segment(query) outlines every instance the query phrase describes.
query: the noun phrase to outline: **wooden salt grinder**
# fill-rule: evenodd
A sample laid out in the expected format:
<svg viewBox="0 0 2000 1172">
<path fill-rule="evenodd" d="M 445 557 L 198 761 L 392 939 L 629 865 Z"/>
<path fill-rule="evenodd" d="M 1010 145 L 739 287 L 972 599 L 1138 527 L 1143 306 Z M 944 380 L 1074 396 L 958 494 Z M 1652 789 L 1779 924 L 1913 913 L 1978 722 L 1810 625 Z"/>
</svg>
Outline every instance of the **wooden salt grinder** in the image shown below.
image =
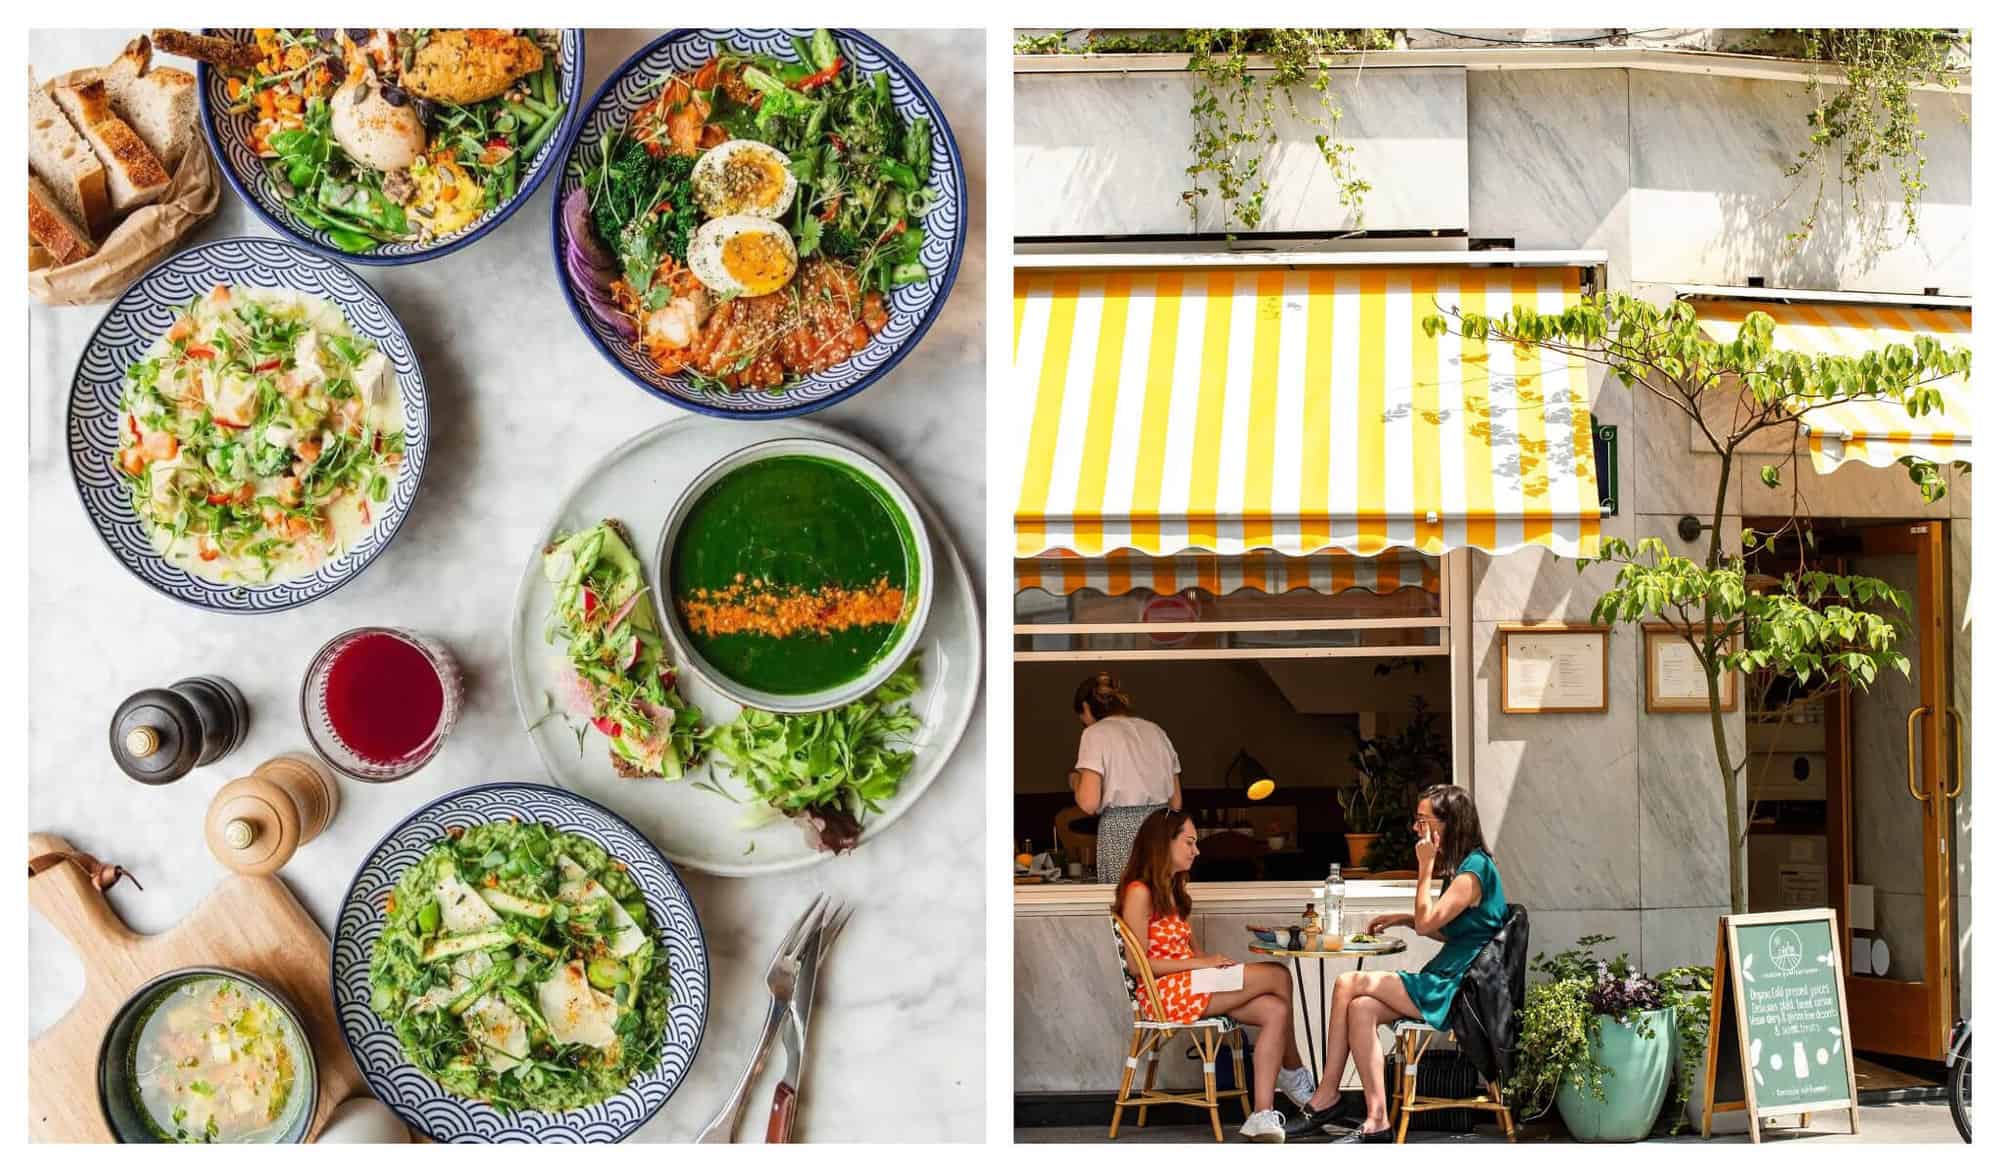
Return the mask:
<svg viewBox="0 0 2000 1172">
<path fill-rule="evenodd" d="M 229 782 L 213 798 L 205 822 L 205 836 L 209 849 L 220 862 L 237 873 L 259 876 L 273 874 L 287 863 L 299 848 L 322 832 L 336 813 L 340 795 L 329 770 L 302 756 L 279 756 L 263 762 L 248 776 Z"/>
</svg>

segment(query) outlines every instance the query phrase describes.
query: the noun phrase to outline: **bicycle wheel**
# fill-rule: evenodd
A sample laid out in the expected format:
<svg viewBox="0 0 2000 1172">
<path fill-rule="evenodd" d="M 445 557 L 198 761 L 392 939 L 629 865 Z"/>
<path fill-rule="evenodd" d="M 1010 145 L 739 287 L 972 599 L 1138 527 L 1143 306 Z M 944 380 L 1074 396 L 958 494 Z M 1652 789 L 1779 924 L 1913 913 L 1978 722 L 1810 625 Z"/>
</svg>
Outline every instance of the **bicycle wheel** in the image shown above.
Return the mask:
<svg viewBox="0 0 2000 1172">
<path fill-rule="evenodd" d="M 1953 1061 L 1948 1074 L 1949 1098 L 1951 1116 L 1963 1141 L 1969 1144 L 1971 1140 L 1969 1115 L 1971 1098 L 1971 1065 L 1969 1047 Z"/>
</svg>

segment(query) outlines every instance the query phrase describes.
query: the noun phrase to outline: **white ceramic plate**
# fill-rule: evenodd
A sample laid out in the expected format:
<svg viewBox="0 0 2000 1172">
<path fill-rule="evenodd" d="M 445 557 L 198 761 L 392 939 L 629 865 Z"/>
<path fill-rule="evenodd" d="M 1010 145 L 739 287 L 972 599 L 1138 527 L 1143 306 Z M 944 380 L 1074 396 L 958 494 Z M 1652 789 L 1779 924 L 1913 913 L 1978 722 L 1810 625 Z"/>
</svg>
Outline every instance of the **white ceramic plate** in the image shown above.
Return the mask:
<svg viewBox="0 0 2000 1172">
<path fill-rule="evenodd" d="M 751 426 L 740 423 L 679 420 L 647 431 L 615 449 L 582 476 L 565 496 L 526 556 L 509 626 L 511 672 L 518 713 L 551 777 L 557 784 L 608 806 L 640 828 L 674 863 L 721 876 L 763 875 L 806 867 L 831 856 L 809 847 L 800 829 L 788 820 L 762 821 L 762 804 L 732 801 L 693 782 L 710 777 L 707 765 L 676 781 L 619 778 L 611 766 L 606 739 L 587 729 L 579 753 L 575 716 L 544 718 L 559 690 L 563 650 L 543 638 L 554 591 L 541 572 L 541 550 L 551 537 L 615 517 L 626 525 L 642 560 L 649 557 L 668 512 L 685 486 L 723 455 L 764 439 L 799 436 L 843 444 L 870 458 L 900 479 L 923 513 L 932 544 L 937 587 L 928 623 L 919 642 L 924 683 L 911 702 L 924 723 L 915 761 L 893 800 L 866 819 L 858 850 L 891 825 L 919 799 L 950 757 L 969 723 L 981 682 L 981 627 L 972 584 L 941 520 L 918 489 L 883 454 L 824 425 L 793 419 Z M 732 719 L 740 709 L 690 672 L 682 672 L 679 686 L 712 725 Z M 713 777 L 728 792 L 741 795 L 743 787 L 721 769 Z"/>
</svg>

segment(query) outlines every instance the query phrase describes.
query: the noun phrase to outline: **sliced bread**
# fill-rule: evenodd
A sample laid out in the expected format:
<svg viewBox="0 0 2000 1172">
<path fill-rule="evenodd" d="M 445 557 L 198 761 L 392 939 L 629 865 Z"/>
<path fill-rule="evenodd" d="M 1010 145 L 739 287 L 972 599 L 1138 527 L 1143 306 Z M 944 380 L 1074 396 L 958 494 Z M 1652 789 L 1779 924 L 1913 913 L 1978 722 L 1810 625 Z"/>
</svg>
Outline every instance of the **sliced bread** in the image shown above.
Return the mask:
<svg viewBox="0 0 2000 1172">
<path fill-rule="evenodd" d="M 31 75 L 28 114 L 28 146 L 31 171 L 45 181 L 57 205 L 78 223 L 87 227 L 104 226 L 111 217 L 106 169 L 85 140 Z"/>
<path fill-rule="evenodd" d="M 89 232 L 62 207 L 49 187 L 31 171 L 28 177 L 28 225 L 31 241 L 47 253 L 52 263 L 61 265 L 85 258 L 96 251 Z"/>
<path fill-rule="evenodd" d="M 144 35 L 131 42 L 122 55 L 100 71 L 116 113 L 128 122 L 170 174 L 195 140 L 197 112 L 196 80 L 192 74 L 174 67 L 150 69 L 151 43 Z"/>
<path fill-rule="evenodd" d="M 156 202 L 169 185 L 169 175 L 159 160 L 131 126 L 113 110 L 106 83 L 100 79 L 80 85 L 56 86 L 53 96 L 56 102 L 90 143 L 107 170 L 111 206 L 115 210 L 124 211 Z"/>
</svg>

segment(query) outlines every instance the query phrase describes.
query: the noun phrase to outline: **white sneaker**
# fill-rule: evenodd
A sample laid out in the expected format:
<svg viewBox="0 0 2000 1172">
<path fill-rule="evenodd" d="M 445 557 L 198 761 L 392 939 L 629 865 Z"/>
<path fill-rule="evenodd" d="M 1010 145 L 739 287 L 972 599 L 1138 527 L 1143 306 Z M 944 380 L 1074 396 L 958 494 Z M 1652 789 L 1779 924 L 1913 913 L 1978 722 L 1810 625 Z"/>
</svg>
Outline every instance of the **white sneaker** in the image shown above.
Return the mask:
<svg viewBox="0 0 2000 1172">
<path fill-rule="evenodd" d="M 1256 1142 L 1285 1143 L 1286 1133 L 1283 1116 L 1277 1110 L 1264 1110 L 1252 1114 L 1245 1122 L 1239 1132 L 1241 1136 Z"/>
<path fill-rule="evenodd" d="M 1308 1102 L 1316 1089 L 1316 1084 L 1307 1069 L 1304 1066 L 1280 1070 L 1277 1080 L 1277 1088 L 1300 1110 L 1309 1112 Z"/>
</svg>

